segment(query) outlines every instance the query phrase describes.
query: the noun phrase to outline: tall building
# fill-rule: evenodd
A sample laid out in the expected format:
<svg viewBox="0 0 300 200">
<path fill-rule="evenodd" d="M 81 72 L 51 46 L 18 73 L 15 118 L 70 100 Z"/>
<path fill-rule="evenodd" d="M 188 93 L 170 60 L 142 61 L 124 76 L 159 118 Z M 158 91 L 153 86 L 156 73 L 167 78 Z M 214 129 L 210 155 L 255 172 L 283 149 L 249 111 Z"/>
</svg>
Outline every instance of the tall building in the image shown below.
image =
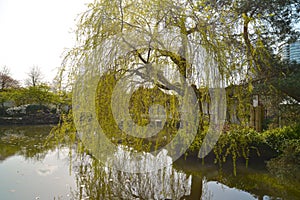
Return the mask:
<svg viewBox="0 0 300 200">
<path fill-rule="evenodd" d="M 300 63 L 300 40 L 299 40 L 295 42 L 284 46 L 281 48 L 280 53 L 283 60 L 287 60 L 291 62 L 293 61 L 297 61 L 295 62 Z"/>
</svg>

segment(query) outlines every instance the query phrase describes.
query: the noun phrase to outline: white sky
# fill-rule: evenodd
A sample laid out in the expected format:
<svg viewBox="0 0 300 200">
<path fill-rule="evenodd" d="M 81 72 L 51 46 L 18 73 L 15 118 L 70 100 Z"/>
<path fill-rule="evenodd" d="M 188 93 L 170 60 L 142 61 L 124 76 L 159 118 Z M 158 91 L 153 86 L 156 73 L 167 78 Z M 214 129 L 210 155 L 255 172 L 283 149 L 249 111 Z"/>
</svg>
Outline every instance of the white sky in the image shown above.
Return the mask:
<svg viewBox="0 0 300 200">
<path fill-rule="evenodd" d="M 71 48 L 75 43 L 75 36 L 73 32 L 76 27 L 76 21 L 78 14 L 86 10 L 86 4 L 92 0 L 0 0 L 0 67 L 5 65 L 10 68 L 11 76 L 22 83 L 27 76 L 28 70 L 34 65 L 39 66 L 44 76 L 45 81 L 51 82 L 56 74 L 57 70 L 61 63 L 62 58 L 62 54 L 66 48 Z"/>
</svg>

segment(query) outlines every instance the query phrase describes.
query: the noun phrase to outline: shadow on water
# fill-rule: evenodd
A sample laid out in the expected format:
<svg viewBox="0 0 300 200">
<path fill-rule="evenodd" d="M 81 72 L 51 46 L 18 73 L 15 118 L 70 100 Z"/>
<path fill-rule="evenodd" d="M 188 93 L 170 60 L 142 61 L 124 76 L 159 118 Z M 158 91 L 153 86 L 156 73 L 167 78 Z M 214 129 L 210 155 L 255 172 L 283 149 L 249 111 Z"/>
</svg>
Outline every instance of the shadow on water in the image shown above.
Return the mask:
<svg viewBox="0 0 300 200">
<path fill-rule="evenodd" d="M 0 197 L 7 200 L 20 199 L 89 199 L 94 200 L 105 199 L 153 199 L 196 200 L 200 199 L 207 200 L 221 200 L 284 199 L 300 199 L 299 184 L 277 179 L 264 169 L 260 168 L 246 168 L 238 165 L 237 176 L 234 176 L 230 167 L 224 167 L 221 172 L 214 164 L 202 164 L 200 160 L 182 158 L 165 168 L 146 173 L 128 173 L 119 171 L 113 168 L 109 168 L 87 153 L 78 151 L 77 145 L 71 147 L 46 140 L 52 126 L 25 126 L 21 127 L 0 127 Z M 146 165 L 154 168 L 165 162 L 173 163 L 166 151 L 162 151 L 158 160 L 149 153 L 145 153 Z M 115 165 L 127 163 L 127 167 L 135 168 L 140 165 L 132 165 L 120 155 L 124 153 L 124 147 L 122 145 L 115 154 Z"/>
</svg>

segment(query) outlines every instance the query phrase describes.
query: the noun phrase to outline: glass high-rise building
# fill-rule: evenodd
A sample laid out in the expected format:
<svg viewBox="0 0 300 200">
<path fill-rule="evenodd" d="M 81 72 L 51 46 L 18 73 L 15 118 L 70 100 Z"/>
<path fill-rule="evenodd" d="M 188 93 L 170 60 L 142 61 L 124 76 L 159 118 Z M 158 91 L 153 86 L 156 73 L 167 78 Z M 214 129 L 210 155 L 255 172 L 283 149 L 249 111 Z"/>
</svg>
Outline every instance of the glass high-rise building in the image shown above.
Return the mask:
<svg viewBox="0 0 300 200">
<path fill-rule="evenodd" d="M 297 61 L 295 62 L 300 63 L 300 40 L 299 40 L 295 42 L 284 46 L 281 48 L 280 53 L 283 60 L 287 60 L 291 62 L 293 61 Z"/>
</svg>

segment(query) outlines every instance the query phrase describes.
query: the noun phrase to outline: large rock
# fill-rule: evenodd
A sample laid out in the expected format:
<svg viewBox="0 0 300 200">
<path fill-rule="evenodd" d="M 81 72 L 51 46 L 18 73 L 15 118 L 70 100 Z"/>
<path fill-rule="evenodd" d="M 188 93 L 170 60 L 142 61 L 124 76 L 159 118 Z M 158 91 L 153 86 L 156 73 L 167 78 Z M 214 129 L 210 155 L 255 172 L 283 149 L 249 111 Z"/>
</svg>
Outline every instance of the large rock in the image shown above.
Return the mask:
<svg viewBox="0 0 300 200">
<path fill-rule="evenodd" d="M 39 124 L 57 124 L 59 121 L 59 115 L 50 111 L 50 110 L 51 109 L 44 105 L 28 104 L 27 105 L 23 105 L 16 107 L 8 108 L 5 112 L 9 115 L 5 117 L 0 117 L 0 125 L 5 125 L 20 124 L 24 125 Z"/>
</svg>

